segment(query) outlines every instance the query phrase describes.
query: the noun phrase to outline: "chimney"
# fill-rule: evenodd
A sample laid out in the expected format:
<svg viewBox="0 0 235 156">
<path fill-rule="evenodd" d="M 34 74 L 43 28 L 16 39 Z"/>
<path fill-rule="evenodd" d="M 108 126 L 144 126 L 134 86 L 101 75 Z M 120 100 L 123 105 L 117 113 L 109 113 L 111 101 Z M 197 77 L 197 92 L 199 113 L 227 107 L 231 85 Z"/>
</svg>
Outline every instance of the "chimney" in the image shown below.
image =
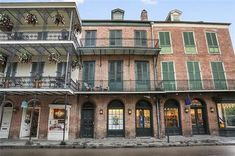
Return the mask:
<svg viewBox="0 0 235 156">
<path fill-rule="evenodd" d="M 111 19 L 114 20 L 124 20 L 124 10 L 118 8 L 113 10 L 112 9 L 111 15 Z"/>
<path fill-rule="evenodd" d="M 141 21 L 148 21 L 148 15 L 146 10 L 144 8 L 141 13 L 141 17 L 140 15 Z"/>
</svg>

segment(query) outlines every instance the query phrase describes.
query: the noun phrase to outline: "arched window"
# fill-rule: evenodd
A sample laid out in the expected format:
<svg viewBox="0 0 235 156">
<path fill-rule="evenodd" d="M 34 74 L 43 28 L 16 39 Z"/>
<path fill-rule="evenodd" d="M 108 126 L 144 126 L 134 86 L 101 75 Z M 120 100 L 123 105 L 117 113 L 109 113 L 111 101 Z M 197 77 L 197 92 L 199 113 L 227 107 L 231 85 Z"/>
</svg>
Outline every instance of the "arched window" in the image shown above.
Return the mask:
<svg viewBox="0 0 235 156">
<path fill-rule="evenodd" d="M 108 136 L 113 136 L 111 137 L 120 136 L 124 136 L 124 104 L 120 101 L 116 100 L 111 102 L 108 104 Z"/>
</svg>

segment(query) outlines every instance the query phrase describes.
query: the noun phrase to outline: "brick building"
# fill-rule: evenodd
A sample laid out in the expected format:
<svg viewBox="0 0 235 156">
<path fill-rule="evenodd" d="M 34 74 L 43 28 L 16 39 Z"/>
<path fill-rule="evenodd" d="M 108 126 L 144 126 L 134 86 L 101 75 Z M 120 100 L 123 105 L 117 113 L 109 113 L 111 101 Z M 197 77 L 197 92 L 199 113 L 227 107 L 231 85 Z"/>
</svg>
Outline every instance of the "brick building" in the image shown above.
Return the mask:
<svg viewBox="0 0 235 156">
<path fill-rule="evenodd" d="M 124 137 L 129 138 L 145 136 L 162 137 L 166 135 L 179 135 L 188 136 L 202 134 L 235 136 L 235 57 L 229 33 L 229 23 L 194 22 L 184 21 L 180 18 L 182 11 L 174 10 L 169 13 L 165 21 L 149 21 L 146 9 L 141 12 L 140 20 L 124 20 L 124 10 L 116 9 L 111 12 L 111 20 L 80 20 L 75 3 L 29 3 L 1 3 L 0 14 L 10 19 L 7 24 L 2 24 L 0 34 L 1 70 L 2 74 L 0 87 L 1 91 L 1 138 L 26 138 L 30 136 L 41 139 L 58 140 L 62 139 L 64 131 L 66 139 L 90 137 L 94 138 L 117 137 Z"/>
</svg>

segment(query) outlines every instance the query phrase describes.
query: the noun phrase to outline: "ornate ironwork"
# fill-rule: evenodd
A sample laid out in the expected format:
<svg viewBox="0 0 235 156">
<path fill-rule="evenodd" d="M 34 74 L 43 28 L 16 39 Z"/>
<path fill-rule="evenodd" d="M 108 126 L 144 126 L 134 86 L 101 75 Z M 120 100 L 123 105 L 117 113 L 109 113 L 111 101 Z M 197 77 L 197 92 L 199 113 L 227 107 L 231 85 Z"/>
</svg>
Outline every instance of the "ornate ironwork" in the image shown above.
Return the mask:
<svg viewBox="0 0 235 156">
<path fill-rule="evenodd" d="M 60 63 L 61 61 L 61 57 L 60 59 L 61 55 L 58 53 L 51 53 L 48 57 L 49 64 L 50 63 Z"/>
<path fill-rule="evenodd" d="M 10 17 L 6 14 L 0 14 L 0 30 L 5 31 L 12 31 L 14 24 L 15 23 L 11 22 Z"/>
<path fill-rule="evenodd" d="M 58 13 L 59 14 L 56 14 L 53 18 L 53 22 L 58 26 L 60 23 L 64 25 L 65 23 L 64 16 Z"/>
<path fill-rule="evenodd" d="M 19 56 L 19 62 L 22 63 L 28 63 L 32 61 L 32 56 L 29 54 L 25 52 L 23 54 L 22 52 Z"/>
<path fill-rule="evenodd" d="M 27 14 L 27 15 L 25 19 L 25 21 L 26 23 L 35 25 L 38 21 L 36 15 L 31 13 Z"/>
</svg>

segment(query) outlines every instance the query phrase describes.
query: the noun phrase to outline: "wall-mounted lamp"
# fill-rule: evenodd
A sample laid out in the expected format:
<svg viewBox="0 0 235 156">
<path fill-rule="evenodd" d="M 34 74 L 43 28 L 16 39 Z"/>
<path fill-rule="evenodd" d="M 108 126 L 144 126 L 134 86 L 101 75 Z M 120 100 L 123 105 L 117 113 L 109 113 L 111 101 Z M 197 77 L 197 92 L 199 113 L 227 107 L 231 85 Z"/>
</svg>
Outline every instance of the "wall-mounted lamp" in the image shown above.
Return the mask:
<svg viewBox="0 0 235 156">
<path fill-rule="evenodd" d="M 184 108 L 184 112 L 187 113 L 189 112 L 189 108 Z"/>
<path fill-rule="evenodd" d="M 132 114 L 132 110 L 130 109 L 128 109 L 128 114 L 131 115 Z"/>
<path fill-rule="evenodd" d="M 13 107 L 13 112 L 15 113 L 20 109 L 18 107 Z"/>
<path fill-rule="evenodd" d="M 100 109 L 99 112 L 100 115 L 104 114 L 103 113 L 103 109 Z"/>
<path fill-rule="evenodd" d="M 212 114 L 215 110 L 213 107 L 210 107 L 210 111 Z"/>
</svg>

